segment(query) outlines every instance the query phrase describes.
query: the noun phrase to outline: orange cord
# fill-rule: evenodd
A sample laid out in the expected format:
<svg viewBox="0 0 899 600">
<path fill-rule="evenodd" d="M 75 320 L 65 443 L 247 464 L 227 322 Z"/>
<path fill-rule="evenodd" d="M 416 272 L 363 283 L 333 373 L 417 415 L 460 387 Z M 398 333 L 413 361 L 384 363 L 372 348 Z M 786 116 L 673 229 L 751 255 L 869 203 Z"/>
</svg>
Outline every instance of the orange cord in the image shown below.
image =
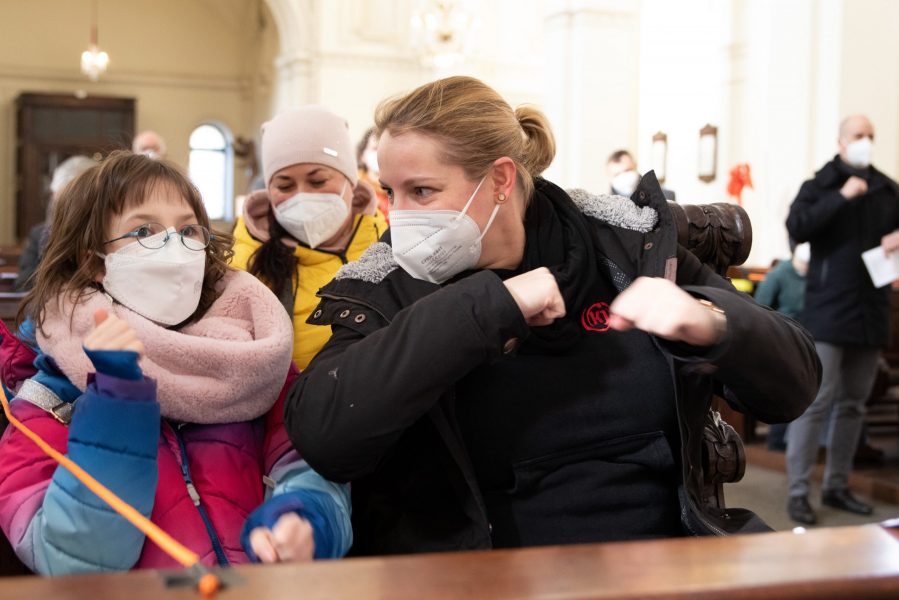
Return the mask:
<svg viewBox="0 0 899 600">
<path fill-rule="evenodd" d="M 190 568 L 199 563 L 200 557 L 168 534 L 116 495 L 70 459 L 57 451 L 12 415 L 9 403 L 4 393 L 0 390 L 0 403 L 9 422 L 48 455 L 73 474 L 78 480 L 154 542 L 166 553 L 186 568 Z M 212 596 L 220 586 L 220 582 L 214 574 L 206 573 L 198 583 L 199 592 L 205 597 Z"/>
</svg>

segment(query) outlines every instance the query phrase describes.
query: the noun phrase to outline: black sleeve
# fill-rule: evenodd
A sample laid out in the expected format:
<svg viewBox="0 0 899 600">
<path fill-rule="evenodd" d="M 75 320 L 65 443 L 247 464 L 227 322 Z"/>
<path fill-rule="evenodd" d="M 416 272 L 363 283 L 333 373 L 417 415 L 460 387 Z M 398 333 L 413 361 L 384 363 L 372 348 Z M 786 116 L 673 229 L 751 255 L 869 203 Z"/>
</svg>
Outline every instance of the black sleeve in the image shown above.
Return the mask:
<svg viewBox="0 0 899 600">
<path fill-rule="evenodd" d="M 834 218 L 847 201 L 842 195 L 838 189 L 828 190 L 823 190 L 812 181 L 807 181 L 801 187 L 799 193 L 791 206 L 786 223 L 787 229 L 791 237 L 799 243 L 805 242 L 815 237 L 820 230 L 829 225 Z"/>
<path fill-rule="evenodd" d="M 688 251 L 679 247 L 678 260 L 678 284 L 691 295 L 711 301 L 725 312 L 727 323 L 726 339 L 712 348 L 699 348 L 659 341 L 685 366 L 708 364 L 714 367 L 713 377 L 729 389 L 728 398 L 738 410 L 749 413 L 766 422 L 785 422 L 799 417 L 814 399 L 821 381 L 821 367 L 811 335 L 798 323 L 771 309 L 758 304 L 748 296 L 735 290 L 728 282 L 703 265 Z"/>
<path fill-rule="evenodd" d="M 345 319 L 348 326 L 334 325 L 332 337 L 290 389 L 286 401 L 285 423 L 292 441 L 312 467 L 326 478 L 338 482 L 348 481 L 373 472 L 405 430 L 430 410 L 453 384 L 479 365 L 500 358 L 507 340 L 527 336 L 528 328 L 514 300 L 498 277 L 493 272 L 483 271 L 440 289 L 400 311 L 388 325 L 376 314 L 366 313 L 365 323 L 380 318 L 380 327 L 368 332 L 354 325 L 356 319 Z M 354 304 L 351 310 L 362 313 L 362 308 Z"/>
</svg>

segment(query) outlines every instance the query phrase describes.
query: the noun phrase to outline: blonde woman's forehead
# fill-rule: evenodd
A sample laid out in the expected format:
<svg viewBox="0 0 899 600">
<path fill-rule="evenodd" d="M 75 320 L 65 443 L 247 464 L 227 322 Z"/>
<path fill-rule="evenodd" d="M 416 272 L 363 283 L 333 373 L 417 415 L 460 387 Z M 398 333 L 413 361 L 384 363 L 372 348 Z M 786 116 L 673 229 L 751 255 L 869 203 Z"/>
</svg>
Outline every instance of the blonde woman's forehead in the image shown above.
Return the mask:
<svg viewBox="0 0 899 600">
<path fill-rule="evenodd" d="M 380 137 L 378 149 L 378 162 L 383 176 L 385 170 L 430 168 L 447 167 L 446 154 L 441 142 L 435 138 L 418 132 L 406 132 L 399 135 L 394 135 L 387 131 Z"/>
</svg>

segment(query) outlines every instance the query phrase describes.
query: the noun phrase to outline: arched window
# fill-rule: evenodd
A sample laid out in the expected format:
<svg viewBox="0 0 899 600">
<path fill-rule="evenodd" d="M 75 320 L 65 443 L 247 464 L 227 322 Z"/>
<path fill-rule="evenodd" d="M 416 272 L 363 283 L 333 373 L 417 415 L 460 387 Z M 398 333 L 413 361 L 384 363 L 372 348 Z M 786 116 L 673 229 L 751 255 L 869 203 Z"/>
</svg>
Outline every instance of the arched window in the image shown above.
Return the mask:
<svg viewBox="0 0 899 600">
<path fill-rule="evenodd" d="M 224 128 L 218 125 L 208 123 L 199 126 L 190 134 L 189 172 L 190 178 L 200 191 L 210 219 L 217 220 L 229 220 L 233 219 L 232 187 L 233 151 L 228 136 Z"/>
</svg>

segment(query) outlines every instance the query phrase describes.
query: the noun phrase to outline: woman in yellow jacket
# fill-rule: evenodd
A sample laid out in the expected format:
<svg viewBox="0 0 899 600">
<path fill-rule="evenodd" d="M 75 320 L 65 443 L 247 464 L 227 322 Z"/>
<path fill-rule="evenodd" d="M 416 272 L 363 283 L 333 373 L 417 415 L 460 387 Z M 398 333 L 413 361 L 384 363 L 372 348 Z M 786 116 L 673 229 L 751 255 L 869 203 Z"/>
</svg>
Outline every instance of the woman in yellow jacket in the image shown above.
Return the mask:
<svg viewBox="0 0 899 600">
<path fill-rule="evenodd" d="M 330 328 L 307 325 L 306 320 L 318 302 L 315 293 L 333 278 L 343 264 L 357 259 L 387 228 L 386 221 L 376 207 L 376 199 L 370 187 L 358 181 L 356 157 L 345 120 L 321 106 L 303 106 L 280 114 L 262 126 L 261 152 L 266 189 L 255 192 L 246 199 L 242 217 L 236 222 L 233 266 L 250 272 L 269 286 L 292 316 L 294 332 L 293 361 L 303 370 L 330 336 Z"/>
</svg>

